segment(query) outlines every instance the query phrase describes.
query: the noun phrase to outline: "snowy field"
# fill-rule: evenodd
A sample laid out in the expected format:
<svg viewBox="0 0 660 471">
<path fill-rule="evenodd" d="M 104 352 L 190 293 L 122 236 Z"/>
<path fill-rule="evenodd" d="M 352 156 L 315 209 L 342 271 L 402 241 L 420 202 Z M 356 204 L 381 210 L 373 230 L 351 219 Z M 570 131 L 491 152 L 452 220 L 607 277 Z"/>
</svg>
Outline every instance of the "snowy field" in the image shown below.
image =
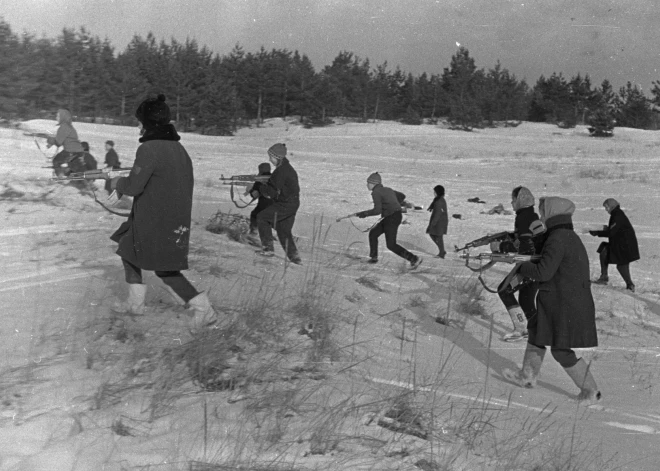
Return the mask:
<svg viewBox="0 0 660 471">
<path fill-rule="evenodd" d="M 204 389 L 190 362 L 195 346 L 205 343 L 187 333 L 188 312 L 170 299 L 157 278 L 148 273 L 148 311 L 143 317 L 121 317 L 111 311 L 112 302 L 127 295 L 121 265 L 109 236 L 123 220 L 96 205 L 91 195 L 49 180 L 52 150 L 40 149 L 25 132 L 56 132 L 55 121 L 25 121 L 19 129 L 0 128 L 0 267 L 0 470 L 345 470 L 657 470 L 659 461 L 660 405 L 660 274 L 660 141 L 658 133 L 617 127 L 613 139 L 591 139 L 585 127 L 566 129 L 535 123 L 465 133 L 436 126 L 404 126 L 396 123 L 342 124 L 307 130 L 292 121 L 270 120 L 262 128 L 244 129 L 231 138 L 182 134 L 182 141 L 193 160 L 196 180 L 189 277 L 199 289 L 205 289 L 223 315 L 246 328 L 239 340 L 227 334 L 214 342 L 224 356 L 222 370 L 243 372 L 244 382 Z M 498 296 L 479 290 L 475 278 L 453 251 L 445 260 L 434 259 L 435 247 L 425 232 L 429 212 L 410 211 L 399 235 L 400 244 L 425 258 L 420 269 L 410 274 L 381 241 L 381 264 L 366 266 L 368 218 L 334 222 L 337 217 L 372 207 L 365 177 L 378 170 L 385 185 L 405 193 L 411 201 L 426 208 L 433 198 L 433 186 L 443 184 L 451 217 L 445 242 L 448 250 L 489 233 L 513 229 L 513 215 L 487 213 L 499 203 L 510 211 L 510 192 L 516 185 L 528 186 L 535 196 L 562 196 L 576 202 L 574 223 L 590 254 L 592 276 L 598 277 L 597 240 L 585 232 L 609 222 L 601 203 L 609 196 L 618 200 L 636 230 L 642 259 L 630 266 L 637 293 L 630 293 L 614 267 L 610 267 L 610 286 L 594 286 L 600 347 L 579 352 L 589 362 L 605 400 L 587 408 L 575 403 L 576 387 L 548 355 L 536 390 L 522 390 L 505 381 L 500 372 L 521 363 L 524 344 L 509 344 L 499 340 L 512 326 Z M 303 267 L 285 265 L 280 246 L 274 259 L 260 259 L 251 246 L 204 229 L 217 210 L 248 215 L 251 208 L 235 209 L 219 176 L 256 173 L 257 164 L 267 161 L 266 148 L 277 142 L 285 142 L 301 183 L 301 206 L 293 233 L 299 238 Z M 112 139 L 124 167 L 130 166 L 138 144 L 138 128 L 73 123 L 101 165 L 104 158 L 103 142 Z M 304 318 L 332 324 L 331 348 L 312 335 L 299 335 Z M 510 267 L 498 265 L 484 275 L 494 288 Z M 477 196 L 484 204 L 467 202 Z"/>
</svg>

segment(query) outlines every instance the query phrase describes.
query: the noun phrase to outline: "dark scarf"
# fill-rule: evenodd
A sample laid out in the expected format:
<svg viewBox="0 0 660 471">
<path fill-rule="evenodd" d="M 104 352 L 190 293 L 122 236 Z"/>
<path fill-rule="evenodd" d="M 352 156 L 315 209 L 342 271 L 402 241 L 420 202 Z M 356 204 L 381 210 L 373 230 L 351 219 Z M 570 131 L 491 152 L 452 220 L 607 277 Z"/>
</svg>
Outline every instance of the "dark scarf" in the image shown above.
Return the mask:
<svg viewBox="0 0 660 471">
<path fill-rule="evenodd" d="M 569 214 L 561 214 L 559 215 L 550 217 L 545 222 L 547 229 L 546 235 L 548 235 L 555 230 L 560 229 L 565 229 L 574 230 L 572 220 L 572 216 Z"/>
<path fill-rule="evenodd" d="M 168 124 L 164 125 L 154 125 L 144 128 L 144 132 L 140 138 L 139 141 L 140 143 L 152 140 L 156 140 L 179 141 L 181 137 L 177 134 L 176 130 L 172 124 Z"/>
</svg>

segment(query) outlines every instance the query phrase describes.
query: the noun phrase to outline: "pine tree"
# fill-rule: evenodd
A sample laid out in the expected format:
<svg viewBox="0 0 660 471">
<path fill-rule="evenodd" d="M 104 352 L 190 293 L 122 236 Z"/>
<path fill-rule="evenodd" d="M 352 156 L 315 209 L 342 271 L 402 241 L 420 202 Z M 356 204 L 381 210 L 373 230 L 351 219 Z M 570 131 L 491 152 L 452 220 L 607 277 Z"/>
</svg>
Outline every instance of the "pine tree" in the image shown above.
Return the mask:
<svg viewBox="0 0 660 471">
<path fill-rule="evenodd" d="M 482 125 L 482 114 L 478 102 L 478 91 L 483 82 L 483 71 L 477 71 L 474 61 L 466 48 L 460 47 L 456 54 L 452 57 L 450 67 L 444 69 L 442 78 L 443 86 L 448 95 L 449 103 L 449 122 L 465 131 Z"/>
</svg>

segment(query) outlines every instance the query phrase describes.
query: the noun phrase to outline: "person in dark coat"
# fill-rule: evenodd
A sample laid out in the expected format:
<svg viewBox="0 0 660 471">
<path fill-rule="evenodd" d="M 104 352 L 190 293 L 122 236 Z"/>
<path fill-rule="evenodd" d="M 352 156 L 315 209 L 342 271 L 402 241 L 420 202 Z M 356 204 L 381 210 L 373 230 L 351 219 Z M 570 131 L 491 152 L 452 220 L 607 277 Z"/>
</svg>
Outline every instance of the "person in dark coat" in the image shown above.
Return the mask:
<svg viewBox="0 0 660 471">
<path fill-rule="evenodd" d="M 571 201 L 560 197 L 541 198 L 539 206 L 541 219 L 547 227 L 540 260 L 533 262 L 525 262 L 519 265 L 519 272 L 522 276 L 538 281 L 537 313 L 528 322 L 528 340 L 521 371 L 505 369 L 502 374 L 508 379 L 523 387 L 535 387 L 547 346 L 551 348 L 551 355 L 565 370 L 580 390 L 577 400 L 592 402 L 600 400 L 601 394 L 591 373 L 589 364 L 575 356 L 573 348 L 590 348 L 598 345 L 595 317 L 595 308 L 589 277 L 589 262 L 587 252 L 579 236 L 573 230 L 572 217 L 575 207 Z"/>
<path fill-rule="evenodd" d="M 445 190 L 441 184 L 434 187 L 434 199 L 427 209 L 431 214 L 429 222 L 426 231 L 439 250 L 437 257 L 445 259 L 446 251 L 444 245 L 443 236 L 447 234 L 448 220 L 447 206 L 444 198 Z"/>
<path fill-rule="evenodd" d="M 381 177 L 377 172 L 370 175 L 367 179 L 367 188 L 371 191 L 374 204 L 372 209 L 355 213 L 354 215 L 360 218 L 364 218 L 377 215 L 382 218 L 369 232 L 369 238 L 370 256 L 369 263 L 378 263 L 378 238 L 384 233 L 387 247 L 392 252 L 410 262 L 411 269 L 415 269 L 422 263 L 422 257 L 413 254 L 401 246 L 397 242 L 397 235 L 398 229 L 402 221 L 402 209 L 394 190 L 383 186 Z"/>
<path fill-rule="evenodd" d="M 117 307 L 121 312 L 143 313 L 147 286 L 142 281 L 141 270 L 152 270 L 184 303 L 188 303 L 194 310 L 192 328 L 196 329 L 215 322 L 216 316 L 206 293 L 199 293 L 180 272 L 188 268 L 188 257 L 194 180 L 192 162 L 184 147 L 179 142 L 180 138 L 170 120 L 170 111 L 165 101 L 165 96 L 161 94 L 156 98 L 149 98 L 141 103 L 135 115 L 140 123 L 141 135 L 133 167 L 128 177 L 120 177 L 110 180 L 111 188 L 123 194 L 133 197 L 132 209 L 127 221 L 112 235 L 111 239 L 119 244 L 117 252 L 124 265 L 126 281 L 129 285 L 129 299 Z"/>
<path fill-rule="evenodd" d="M 600 231 L 588 231 L 592 236 L 608 238 L 608 243 L 601 243 L 598 250 L 600 256 L 601 276 L 593 283 L 607 285 L 609 280 L 608 269 L 608 264 L 616 264 L 617 269 L 626 283 L 626 288 L 634 293 L 635 287 L 630 274 L 629 264 L 640 259 L 638 244 L 635 232 L 629 220 L 616 200 L 608 197 L 602 204 L 610 215 L 609 223 Z"/>
<path fill-rule="evenodd" d="M 96 170 L 98 165 L 96 159 L 91 155 L 90 150 L 89 143 L 85 142 L 80 142 L 84 152 L 84 161 L 86 170 Z"/>
<path fill-rule="evenodd" d="M 115 143 L 111 140 L 107 140 L 105 144 L 106 153 L 105 160 L 105 168 L 115 170 L 121 168 L 119 157 L 114 148 Z M 109 181 L 106 181 L 105 189 L 108 194 L 112 194 L 112 190 L 109 185 Z"/>
<path fill-rule="evenodd" d="M 516 215 L 514 223 L 514 231 L 510 240 L 491 242 L 491 251 L 496 252 L 518 253 L 524 255 L 533 255 L 537 252 L 535 247 L 531 227 L 532 223 L 539 220 L 539 216 L 534 210 L 535 199 L 530 190 L 522 186 L 518 186 L 512 190 L 511 203 Z M 526 339 L 528 335 L 527 328 L 527 320 L 534 316 L 536 312 L 536 306 L 535 299 L 539 284 L 531 280 L 523 280 L 519 287 L 510 286 L 508 275 L 498 287 L 498 294 L 506 309 L 512 321 L 514 330 L 503 337 L 503 341 L 512 342 Z M 518 300 L 514 295 L 517 287 L 518 288 Z"/>
<path fill-rule="evenodd" d="M 274 257 L 274 248 L 272 230 L 276 230 L 278 238 L 289 260 L 293 263 L 302 264 L 292 233 L 292 229 L 295 222 L 295 218 L 300 205 L 300 188 L 297 174 L 286 157 L 287 149 L 285 144 L 277 143 L 268 149 L 269 158 L 275 168 L 267 184 L 260 187 L 260 193 L 266 198 L 271 199 L 274 203 L 257 214 L 257 227 L 262 247 L 257 253 L 266 257 Z"/>
<path fill-rule="evenodd" d="M 257 233 L 257 215 L 266 208 L 273 204 L 273 200 L 262 195 L 262 187 L 267 184 L 265 183 L 257 181 L 254 184 L 247 188 L 245 194 L 251 195 L 253 199 L 258 199 L 256 207 L 250 212 L 250 223 L 249 234 L 253 234 Z M 271 166 L 267 161 L 258 165 L 258 176 L 271 176 Z"/>
<path fill-rule="evenodd" d="M 59 109 L 57 113 L 58 130 L 55 136 L 49 136 L 47 139 L 47 147 L 49 148 L 54 145 L 63 149 L 53 158 L 53 167 L 57 176 L 65 176 L 71 173 L 77 173 L 85 171 L 84 152 L 81 144 L 78 138 L 77 132 L 73 126 L 71 113 L 66 109 Z"/>
</svg>

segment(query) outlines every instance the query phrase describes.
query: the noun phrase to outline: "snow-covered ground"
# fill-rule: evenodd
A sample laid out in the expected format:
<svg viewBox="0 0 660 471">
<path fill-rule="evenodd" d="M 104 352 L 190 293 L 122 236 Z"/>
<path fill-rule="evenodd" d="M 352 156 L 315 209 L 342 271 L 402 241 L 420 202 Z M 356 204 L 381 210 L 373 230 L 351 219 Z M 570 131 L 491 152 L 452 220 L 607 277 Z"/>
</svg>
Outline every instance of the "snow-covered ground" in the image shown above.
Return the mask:
<svg viewBox="0 0 660 471">
<path fill-rule="evenodd" d="M 40 149 L 26 131 L 55 132 L 53 121 L 29 121 L 14 129 L 0 128 L 0 214 L 5 219 L 0 232 L 0 395 L 0 470 L 243 469 L 603 469 L 658 470 L 660 342 L 659 134 L 617 127 L 613 139 L 591 139 L 583 126 L 567 130 L 543 124 L 462 132 L 435 126 L 405 126 L 394 123 L 345 123 L 312 130 L 278 119 L 228 138 L 182 134 L 182 141 L 194 162 L 196 182 L 189 278 L 200 289 L 206 289 L 222 312 L 237 312 L 237 304 L 284 295 L 297 314 L 315 298 L 328 301 L 317 309 L 333 317 L 338 354 L 322 358 L 323 380 L 295 365 L 308 364 L 295 354 L 273 370 L 296 371 L 296 378 L 280 374 L 242 389 L 204 393 L 190 378 L 165 381 L 163 358 L 189 341 L 186 310 L 172 302 L 155 276 L 147 275 L 149 311 L 141 318 L 120 319 L 108 306 L 126 294 L 121 264 L 108 237 L 122 222 L 73 187 L 49 181 L 52 150 Z M 334 220 L 372 205 L 365 178 L 376 170 L 385 184 L 405 193 L 411 201 L 426 208 L 433 197 L 433 186 L 444 185 L 450 217 L 447 249 L 487 234 L 513 228 L 513 215 L 486 214 L 500 202 L 508 210 L 511 189 L 524 184 L 537 196 L 564 196 L 576 202 L 574 222 L 590 254 L 593 277 L 599 273 L 596 249 L 600 241 L 584 233 L 609 221 L 601 202 L 610 196 L 619 201 L 636 230 L 643 259 L 630 266 L 637 293 L 628 292 L 614 267 L 610 267 L 610 287 L 594 286 L 600 347 L 580 353 L 588 360 L 605 398 L 600 406 L 577 407 L 574 387 L 562 369 L 548 357 L 536 390 L 520 390 L 504 380 L 499 371 L 520 362 L 524 345 L 501 342 L 511 323 L 496 295 L 483 292 L 479 301 L 469 297 L 474 278 L 454 252 L 444 260 L 433 258 L 434 245 L 425 233 L 428 212 L 411 210 L 400 230 L 400 243 L 426 259 L 419 270 L 409 274 L 381 242 L 382 264 L 365 266 L 367 220 Z M 256 173 L 258 164 L 267 160 L 266 149 L 275 142 L 285 142 L 301 182 L 301 207 L 293 233 L 299 237 L 303 267 L 289 266 L 280 258 L 261 260 L 250 246 L 204 230 L 217 210 L 248 215 L 250 209 L 235 209 L 219 176 Z M 407 397 L 423 410 L 462 408 L 480 418 L 470 427 L 450 414 L 434 418 L 433 437 L 422 438 L 376 426 L 356 397 Z M 103 163 L 103 143 L 111 138 L 124 166 L 130 166 L 138 144 L 137 128 L 75 123 L 81 139 L 90 142 L 92 154 Z M 240 362 L 263 365 L 274 359 L 245 348 Z M 498 265 L 485 274 L 486 281 L 495 286 L 508 270 Z M 283 345 L 305 344 L 296 329 L 282 337 Z M 483 315 L 467 315 L 458 306 L 478 302 Z M 302 401 L 281 404 L 313 384 L 318 385 Z M 449 312 L 449 327 L 434 321 Z M 342 414 L 353 407 L 353 420 Z M 486 204 L 467 202 L 477 196 Z M 595 456 L 613 460 L 603 465 Z"/>
</svg>

